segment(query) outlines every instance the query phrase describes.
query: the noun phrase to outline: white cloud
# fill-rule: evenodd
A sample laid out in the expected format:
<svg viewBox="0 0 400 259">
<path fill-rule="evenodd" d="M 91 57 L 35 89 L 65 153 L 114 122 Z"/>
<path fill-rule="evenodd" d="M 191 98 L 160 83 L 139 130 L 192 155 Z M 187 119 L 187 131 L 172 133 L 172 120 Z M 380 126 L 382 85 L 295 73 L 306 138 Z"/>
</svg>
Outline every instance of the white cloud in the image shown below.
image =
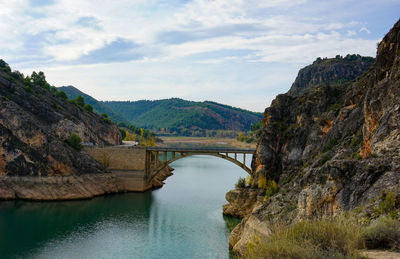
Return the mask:
<svg viewBox="0 0 400 259">
<path fill-rule="evenodd" d="M 275 67 L 274 72 L 278 77 L 285 77 L 289 73 L 287 67 L 294 69 L 290 75 L 297 74 L 297 69 L 318 57 L 333 56 L 340 54 L 356 53 L 374 56 L 377 41 L 385 34 L 366 27 L 370 14 L 366 8 L 360 8 L 356 15 L 353 10 L 361 4 L 354 0 L 327 1 L 297 0 L 193 0 L 189 1 L 123 0 L 115 1 L 77 0 L 56 0 L 54 5 L 32 7 L 28 0 L 0 1 L 0 37 L 0 56 L 24 71 L 43 69 L 55 84 L 75 84 L 102 98 L 111 96 L 110 91 L 123 92 L 129 88 L 134 100 L 138 96 L 145 99 L 148 92 L 144 89 L 151 89 L 159 98 L 177 96 L 195 98 L 196 94 L 207 99 L 214 97 L 213 89 L 220 88 L 231 92 L 242 91 L 241 85 L 248 81 L 251 87 L 245 91 L 251 91 L 258 87 L 274 87 L 282 92 L 289 87 L 293 77 L 281 81 L 263 77 L 266 72 L 259 69 L 246 73 L 248 69 L 260 68 L 271 69 L 271 63 Z M 112 59 L 112 49 L 108 51 L 107 60 L 100 55 L 87 59 L 91 54 L 111 46 L 118 40 L 130 43 L 135 49 L 125 51 L 133 57 L 121 64 L 121 52 L 115 49 L 118 58 Z M 396 5 L 396 1 L 388 0 L 377 6 L 374 11 L 384 17 L 386 8 Z M 86 17 L 95 23 L 78 23 Z M 240 74 L 240 78 L 231 77 L 235 73 Z M 266 96 L 256 102 L 264 103 Z M 236 104 L 240 100 L 231 96 Z M 246 104 L 249 109 L 253 104 Z M 368 7 L 375 3 L 370 1 Z"/>
<path fill-rule="evenodd" d="M 358 31 L 361 32 L 366 32 L 367 34 L 371 34 L 371 31 L 369 30 L 364 26 Z"/>
</svg>

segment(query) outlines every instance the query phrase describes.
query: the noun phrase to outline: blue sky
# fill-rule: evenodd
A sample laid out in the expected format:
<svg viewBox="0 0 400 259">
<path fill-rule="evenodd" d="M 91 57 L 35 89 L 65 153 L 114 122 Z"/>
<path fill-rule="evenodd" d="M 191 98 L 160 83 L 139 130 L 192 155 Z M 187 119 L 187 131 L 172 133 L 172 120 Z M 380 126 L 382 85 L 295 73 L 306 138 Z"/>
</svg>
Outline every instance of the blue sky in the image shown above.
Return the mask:
<svg viewBox="0 0 400 259">
<path fill-rule="evenodd" d="M 47 0 L 0 0 L 0 57 L 9 63 L 12 68 L 29 74 L 34 70 L 44 71 L 49 82 L 57 86 L 72 85 L 100 100 L 124 100 L 157 99 L 175 97 L 198 101 L 211 100 L 255 111 L 263 111 L 277 94 L 287 92 L 295 78 L 299 69 L 319 57 L 330 57 L 355 53 L 375 57 L 376 45 L 400 17 L 400 0 L 337 0 L 333 1 L 317 0 L 122 0 L 115 1 Z"/>
</svg>

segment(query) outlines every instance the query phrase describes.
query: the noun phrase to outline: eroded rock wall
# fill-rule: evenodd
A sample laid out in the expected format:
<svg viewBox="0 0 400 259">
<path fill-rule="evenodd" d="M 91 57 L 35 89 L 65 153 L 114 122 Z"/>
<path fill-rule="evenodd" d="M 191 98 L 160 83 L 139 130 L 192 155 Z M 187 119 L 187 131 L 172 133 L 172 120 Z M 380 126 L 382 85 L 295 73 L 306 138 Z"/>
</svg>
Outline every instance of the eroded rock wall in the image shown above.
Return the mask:
<svg viewBox="0 0 400 259">
<path fill-rule="evenodd" d="M 400 20 L 384 38 L 378 47 L 376 62 L 368 71 L 355 81 L 339 85 L 324 84 L 298 96 L 285 94 L 279 95 L 265 111 L 264 128 L 260 131 L 256 154 L 253 158 L 252 164 L 255 189 L 260 174 L 278 183 L 279 192 L 265 201 L 262 205 L 254 209 L 232 233 L 229 245 L 238 253 L 243 253 L 249 240 L 249 233 L 268 233 L 268 225 L 280 221 L 287 223 L 318 217 L 331 217 L 347 211 L 362 207 L 368 208 L 388 193 L 393 193 L 400 200 L 400 34 Z M 370 211 L 366 215 L 374 218 L 374 212 Z"/>
</svg>

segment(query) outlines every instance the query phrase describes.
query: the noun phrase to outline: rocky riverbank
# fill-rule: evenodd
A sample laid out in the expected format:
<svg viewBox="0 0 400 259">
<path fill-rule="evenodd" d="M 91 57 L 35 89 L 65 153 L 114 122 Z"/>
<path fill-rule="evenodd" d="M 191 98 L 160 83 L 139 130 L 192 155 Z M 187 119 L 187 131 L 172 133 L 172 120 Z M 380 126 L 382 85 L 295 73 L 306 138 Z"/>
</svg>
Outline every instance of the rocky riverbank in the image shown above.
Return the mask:
<svg viewBox="0 0 400 259">
<path fill-rule="evenodd" d="M 43 176 L 39 177 L 31 176 L 14 176 L 0 175 L 0 200 L 10 200 L 17 199 L 43 201 L 66 200 L 87 199 L 102 195 L 117 193 L 121 193 L 131 191 L 119 174 L 110 173 L 87 174 L 64 176 Z M 153 179 L 152 184 L 147 188 L 160 188 L 164 185 L 163 181 L 174 173 L 172 173 L 173 168 L 169 167 L 164 169 Z"/>
</svg>

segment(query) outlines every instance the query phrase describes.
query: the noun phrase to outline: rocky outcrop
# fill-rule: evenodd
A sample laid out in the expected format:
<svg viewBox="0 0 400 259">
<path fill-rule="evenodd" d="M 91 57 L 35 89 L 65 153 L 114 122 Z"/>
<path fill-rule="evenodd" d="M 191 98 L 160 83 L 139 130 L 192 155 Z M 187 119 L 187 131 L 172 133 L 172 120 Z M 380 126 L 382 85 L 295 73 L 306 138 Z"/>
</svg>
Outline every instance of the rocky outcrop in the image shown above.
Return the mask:
<svg viewBox="0 0 400 259">
<path fill-rule="evenodd" d="M 334 58 L 323 58 L 325 59 L 317 58 L 312 64 L 301 69 L 298 74 L 288 93 L 290 96 L 298 96 L 305 93 L 310 92 L 318 86 L 322 84 L 342 84 L 346 82 L 351 81 L 357 77 L 362 75 L 367 69 L 371 67 L 375 60 L 373 57 L 364 57 L 356 54 L 350 55 L 350 54 L 344 57 L 338 55 Z"/>
<path fill-rule="evenodd" d="M 229 245 L 237 252 L 244 253 L 250 234 L 269 235 L 269 224 L 282 221 L 288 224 L 305 219 L 336 216 L 343 212 L 355 209 L 370 219 L 378 216 L 379 204 L 388 195 L 400 201 L 400 20 L 379 44 L 376 61 L 367 72 L 354 81 L 341 84 L 322 84 L 298 94 L 291 93 L 279 95 L 265 111 L 264 126 L 260 131 L 256 154 L 252 162 L 254 185 L 256 187 L 259 177 L 275 180 L 278 184 L 279 191 L 256 208 L 233 230 Z M 400 203 L 392 204 L 399 210 Z"/>
<path fill-rule="evenodd" d="M 75 134 L 79 135 L 83 143 L 89 143 L 93 145 L 110 145 L 121 144 L 121 135 L 116 125 L 74 103 L 68 102 L 55 88 L 50 86 L 45 80 L 44 74 L 40 73 L 26 78 L 17 71 L 12 72 L 8 65 L 1 59 L 0 66 L 0 184 L 0 198 L 18 198 L 35 199 L 44 200 L 47 192 L 49 199 L 68 199 L 78 197 L 85 198 L 103 193 L 114 192 L 112 180 L 100 185 L 101 180 L 108 179 L 106 175 L 110 173 L 84 151 L 80 151 L 66 143 L 66 139 Z M 65 188 L 60 186 L 64 180 L 68 181 Z"/>
<path fill-rule="evenodd" d="M 261 190 L 246 188 L 239 188 L 241 189 L 236 189 L 229 191 L 226 195 L 226 200 L 230 203 L 223 205 L 223 214 L 234 217 L 242 218 L 248 215 L 252 212 L 254 208 L 261 204 L 264 198 L 263 191 Z"/>
</svg>

